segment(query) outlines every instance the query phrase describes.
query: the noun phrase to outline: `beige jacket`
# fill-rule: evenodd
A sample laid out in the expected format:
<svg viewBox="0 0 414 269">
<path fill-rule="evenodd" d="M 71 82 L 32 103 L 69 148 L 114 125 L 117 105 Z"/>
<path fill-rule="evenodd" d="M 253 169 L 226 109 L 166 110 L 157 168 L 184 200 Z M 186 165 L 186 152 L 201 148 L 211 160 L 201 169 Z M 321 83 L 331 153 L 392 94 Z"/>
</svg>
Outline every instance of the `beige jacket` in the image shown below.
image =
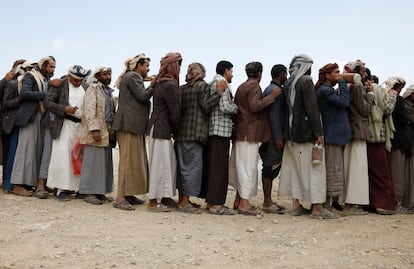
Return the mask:
<svg viewBox="0 0 414 269">
<path fill-rule="evenodd" d="M 106 126 L 105 115 L 105 94 L 103 90 L 104 86 L 102 83 L 98 82 L 92 84 L 86 91 L 84 97 L 83 106 L 83 110 L 81 122 L 81 138 L 80 142 L 83 144 L 95 146 L 100 147 L 109 147 L 109 134 Z M 95 130 L 100 130 L 101 136 L 101 141 L 95 142 L 92 137 L 91 132 Z"/>
</svg>

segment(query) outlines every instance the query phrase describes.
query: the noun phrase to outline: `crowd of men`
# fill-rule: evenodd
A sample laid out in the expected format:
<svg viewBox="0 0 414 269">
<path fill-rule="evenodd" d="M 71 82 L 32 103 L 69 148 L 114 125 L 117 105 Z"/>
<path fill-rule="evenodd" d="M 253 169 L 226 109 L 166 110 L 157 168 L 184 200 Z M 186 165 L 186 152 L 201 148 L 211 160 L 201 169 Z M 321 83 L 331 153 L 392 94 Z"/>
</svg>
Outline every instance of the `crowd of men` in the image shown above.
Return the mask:
<svg viewBox="0 0 414 269">
<path fill-rule="evenodd" d="M 218 215 L 232 215 L 236 213 L 252 216 L 264 213 L 282 214 L 287 212 L 294 216 L 306 215 L 319 219 L 334 219 L 342 216 L 367 214 L 369 210 L 379 214 L 414 213 L 414 84 L 406 88 L 404 94 L 399 95 L 407 81 L 395 75 L 380 84 L 363 62 L 358 60 L 347 63 L 342 73 L 337 63 L 329 63 L 319 69 L 318 81 L 314 84 L 310 75 L 314 60 L 303 54 L 295 56 L 287 69 L 283 64 L 274 65 L 271 70 L 271 82 L 263 92 L 260 86 L 263 70 L 261 62 L 249 62 L 245 68 L 247 80 L 238 86 L 234 97 L 230 87 L 233 75 L 233 63 L 224 60 L 217 63 L 215 76 L 208 83 L 205 79 L 206 69 L 201 63 L 194 62 L 188 66 L 184 85 L 179 82 L 182 59 L 181 53 L 169 53 L 161 59 L 158 75 L 148 76 L 151 60 L 144 53 L 125 60 L 124 70 L 114 84 L 119 90 L 118 105 L 114 101 L 111 86 L 112 72 L 110 67 L 100 66 L 92 72 L 79 65 L 70 66 L 66 75 L 59 79 L 52 79 L 56 63 L 55 57 L 47 56 L 34 63 L 26 60 L 16 60 L 11 69 L 0 82 L 2 147 L 3 151 L 3 189 L 5 193 L 46 199 L 52 192 L 58 201 L 69 201 L 73 196 L 94 205 L 112 202 L 113 207 L 122 210 L 134 210 L 136 205 L 145 204 L 136 195 L 148 195 L 147 210 L 154 212 L 167 212 L 175 210 L 187 213 L 201 214 L 200 205 L 192 202 L 191 197 L 205 198 L 207 212 Z M 118 189 L 116 199 L 107 196 L 113 189 L 113 170 L 112 149 L 119 145 Z M 262 161 L 263 204 L 258 208 L 249 201 L 257 194 L 259 156 Z M 278 196 L 293 198 L 290 210 L 272 200 L 273 179 L 279 177 Z M 236 196 L 232 208 L 225 206 L 228 184 L 235 188 Z M 79 173 L 75 171 L 74 148 L 82 148 L 78 153 L 82 161 Z M 304 206 L 304 201 L 311 205 L 309 209 Z"/>
</svg>

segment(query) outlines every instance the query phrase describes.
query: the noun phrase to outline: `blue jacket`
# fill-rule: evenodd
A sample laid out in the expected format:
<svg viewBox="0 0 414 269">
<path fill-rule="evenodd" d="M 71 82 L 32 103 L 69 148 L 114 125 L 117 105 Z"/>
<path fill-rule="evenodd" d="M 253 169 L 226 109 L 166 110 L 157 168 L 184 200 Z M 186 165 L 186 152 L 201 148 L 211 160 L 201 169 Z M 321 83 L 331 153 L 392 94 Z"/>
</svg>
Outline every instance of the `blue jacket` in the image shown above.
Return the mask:
<svg viewBox="0 0 414 269">
<path fill-rule="evenodd" d="M 351 132 L 347 110 L 350 104 L 349 90 L 346 81 L 341 81 L 339 84 L 339 93 L 334 88 L 329 86 L 324 82 L 317 91 L 317 95 L 319 107 L 321 113 L 324 133 L 324 140 L 326 144 L 341 145 L 345 145 L 351 141 Z"/>
<path fill-rule="evenodd" d="M 275 143 L 275 142 L 283 140 L 284 115 L 284 101 L 283 92 L 276 100 L 273 104 L 270 105 L 268 109 L 269 113 L 269 118 L 271 130 L 271 139 L 267 142 L 271 143 Z M 268 87 L 267 87 L 263 93 L 263 97 L 270 95 L 276 86 L 279 86 L 283 90 L 283 86 L 275 84 L 276 83 L 272 81 Z"/>
</svg>

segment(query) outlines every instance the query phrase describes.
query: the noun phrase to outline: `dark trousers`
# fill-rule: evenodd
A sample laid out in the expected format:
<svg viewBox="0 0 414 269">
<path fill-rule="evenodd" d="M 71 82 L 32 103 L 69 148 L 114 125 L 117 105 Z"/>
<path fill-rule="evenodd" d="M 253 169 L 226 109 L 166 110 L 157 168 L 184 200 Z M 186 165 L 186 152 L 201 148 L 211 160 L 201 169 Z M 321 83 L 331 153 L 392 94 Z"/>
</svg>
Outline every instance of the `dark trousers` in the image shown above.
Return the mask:
<svg viewBox="0 0 414 269">
<path fill-rule="evenodd" d="M 373 208 L 380 208 L 388 210 L 395 210 L 395 206 L 393 185 L 390 167 L 389 165 L 387 153 L 385 147 L 385 143 L 367 143 L 368 162 L 369 182 L 370 199 L 370 203 Z"/>
<path fill-rule="evenodd" d="M 206 203 L 213 205 L 221 205 L 225 204 L 227 194 L 228 182 L 228 174 L 229 154 L 230 138 L 215 136 L 209 136 L 207 146 L 207 157 L 208 161 L 207 168 L 207 178 L 208 180 L 206 198 Z"/>
</svg>

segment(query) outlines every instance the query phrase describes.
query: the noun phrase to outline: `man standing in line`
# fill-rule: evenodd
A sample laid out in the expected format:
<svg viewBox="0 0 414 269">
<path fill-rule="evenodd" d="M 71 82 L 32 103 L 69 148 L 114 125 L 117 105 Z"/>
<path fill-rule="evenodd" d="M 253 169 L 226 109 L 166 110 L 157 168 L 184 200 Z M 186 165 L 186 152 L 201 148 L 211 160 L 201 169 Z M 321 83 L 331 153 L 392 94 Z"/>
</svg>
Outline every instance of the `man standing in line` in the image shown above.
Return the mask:
<svg viewBox="0 0 414 269">
<path fill-rule="evenodd" d="M 225 204 L 228 186 L 228 177 L 229 155 L 230 140 L 233 128 L 233 117 L 237 112 L 238 107 L 234 102 L 229 84 L 232 80 L 233 74 L 233 64 L 227 61 L 221 61 L 217 63 L 215 76 L 210 84 L 210 94 L 215 94 L 220 83 L 226 83 L 226 88 L 221 95 L 219 102 L 212 110 L 210 114 L 209 125 L 209 135 L 207 145 L 207 181 L 208 179 L 206 198 L 207 207 L 210 213 L 220 215 L 234 214 Z"/>
<path fill-rule="evenodd" d="M 79 187 L 79 175 L 74 175 L 71 162 L 71 152 L 79 136 L 79 131 L 82 113 L 83 101 L 85 90 L 81 85 L 86 76 L 91 72 L 78 65 L 73 65 L 68 70 L 68 75 L 62 79 L 62 87 L 51 87 L 49 90 L 45 100 L 45 108 L 49 111 L 50 115 L 49 129 L 52 140 L 52 148 L 50 162 L 48 169 L 48 177 L 47 186 L 55 189 L 57 199 L 63 202 L 69 200 L 69 191 L 78 191 Z"/>
<path fill-rule="evenodd" d="M 282 156 L 284 144 L 283 136 L 284 114 L 284 106 L 283 93 L 277 97 L 276 101 L 269 106 L 269 120 L 271 131 L 271 136 L 270 140 L 260 146 L 259 153 L 262 160 L 262 180 L 264 199 L 262 208 L 265 213 L 275 213 L 282 214 L 284 207 L 273 202 L 271 193 L 272 193 L 273 180 L 279 175 L 282 163 Z M 271 73 L 272 80 L 263 93 L 264 97 L 270 95 L 274 89 L 283 89 L 283 85 L 287 79 L 287 68 L 283 65 L 280 64 L 272 66 Z"/>
<path fill-rule="evenodd" d="M 240 214 L 256 216 L 255 215 L 259 214 L 255 206 L 250 204 L 249 199 L 257 194 L 258 174 L 258 151 L 260 143 L 268 140 L 270 136 L 270 127 L 268 123 L 268 113 L 266 109 L 269 105 L 275 102 L 277 97 L 281 94 L 281 89 L 274 89 L 270 95 L 263 97 L 261 89 L 259 84 L 262 77 L 263 65 L 259 62 L 251 62 L 246 65 L 245 71 L 249 79 L 240 85 L 236 93 L 235 101 L 239 108 L 236 118 L 235 125 L 235 137 L 231 155 L 229 171 L 229 181 L 231 185 L 237 189 L 237 192 L 234 204 Z"/>
<path fill-rule="evenodd" d="M 16 116 L 15 125 L 20 127 L 18 143 L 11 178 L 11 183 L 15 185 L 12 192 L 19 195 L 24 192 L 24 185 L 33 187 L 37 186 L 35 196 L 39 198 L 47 198 L 48 194 L 45 189 L 45 180 L 38 180 L 39 178 L 44 142 L 44 129 L 40 121 L 45 117 L 45 111 L 43 101 L 46 96 L 50 80 L 54 73 L 56 65 L 54 57 L 48 56 L 41 59 L 35 68 L 29 72 L 25 73 L 22 82 L 22 87 L 20 93 L 21 102 Z"/>
<path fill-rule="evenodd" d="M 365 64 L 359 60 L 347 63 L 344 67 L 344 72 L 353 74 L 352 82 L 349 86 L 350 92 L 350 106 L 348 112 L 352 137 L 350 142 L 345 146 L 344 153 L 344 164 L 345 176 L 343 201 L 345 204 L 342 211 L 342 215 L 359 215 L 368 214 L 359 205 L 369 205 L 369 185 L 368 170 L 367 147 L 366 140 L 369 134 L 368 125 L 368 117 L 374 102 L 374 96 L 371 88 L 365 88 L 361 81 L 367 80 L 367 74 Z M 339 204 L 333 203 L 332 206 L 338 210 L 340 210 Z"/>
<path fill-rule="evenodd" d="M 113 191 L 113 172 L 112 149 L 110 142 L 110 127 L 113 121 L 114 115 L 114 102 L 112 96 L 112 91 L 109 87 L 112 72 L 110 67 L 101 66 L 96 68 L 94 74 L 95 81 L 89 86 L 84 95 L 83 110 L 81 124 L 80 144 L 85 144 L 80 180 L 79 194 L 85 194 L 84 202 L 96 205 L 102 204 L 110 199 L 104 195 Z"/>
<path fill-rule="evenodd" d="M 119 146 L 118 192 L 116 200 L 113 205 L 116 208 L 124 210 L 132 210 L 136 209 L 131 205 L 141 204 L 144 202 L 133 195 L 140 194 L 144 194 L 148 192 L 148 163 L 145 136 L 149 118 L 150 100 L 153 94 L 153 87 L 145 88 L 144 81 L 147 77 L 149 71 L 150 59 L 143 54 L 140 54 L 125 61 L 125 70 L 117 80 L 116 86 L 119 90 L 119 103 L 112 128 L 117 131 L 117 139 Z"/>
<path fill-rule="evenodd" d="M 326 180 L 324 158 L 322 158 L 322 163 L 317 166 L 312 166 L 312 148 L 314 144 L 323 145 L 323 134 L 315 88 L 310 75 L 313 61 L 309 56 L 302 54 L 294 57 L 291 62 L 289 67 L 290 77 L 284 90 L 287 105 L 284 135 L 286 142 L 282 161 L 283 165 L 281 171 L 279 189 L 279 196 L 292 197 L 292 209 L 290 214 L 296 216 L 310 213 L 300 203 L 301 199 L 312 203 L 312 218 L 337 218 L 337 215 L 322 207 L 322 203 L 326 202 Z"/>
<path fill-rule="evenodd" d="M 351 139 L 351 131 L 347 112 L 350 102 L 349 91 L 347 86 L 347 82 L 340 73 L 339 66 L 335 63 L 330 63 L 319 69 L 319 78 L 315 86 L 317 93 L 318 103 L 322 118 L 325 144 L 326 176 L 327 188 L 325 207 L 332 211 L 331 201 L 338 203 L 339 197 L 343 196 L 344 184 L 344 147 Z M 339 87 L 337 91 L 334 87 L 339 81 Z"/>
</svg>

